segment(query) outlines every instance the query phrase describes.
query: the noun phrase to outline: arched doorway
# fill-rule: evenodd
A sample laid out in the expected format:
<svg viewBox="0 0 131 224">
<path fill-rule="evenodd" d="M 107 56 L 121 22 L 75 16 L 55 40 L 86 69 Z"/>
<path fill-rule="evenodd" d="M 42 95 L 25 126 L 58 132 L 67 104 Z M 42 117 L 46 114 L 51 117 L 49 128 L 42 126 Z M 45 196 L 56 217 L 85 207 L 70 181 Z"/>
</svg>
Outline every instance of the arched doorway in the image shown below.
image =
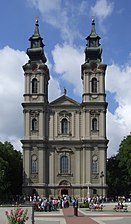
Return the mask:
<svg viewBox="0 0 131 224">
<path fill-rule="evenodd" d="M 66 195 L 68 195 L 68 189 L 61 189 L 61 196 Z"/>
<path fill-rule="evenodd" d="M 59 194 L 60 196 L 67 195 L 71 195 L 71 183 L 69 181 L 65 180 L 64 180 L 60 182 L 59 185 L 60 186 L 59 190 Z"/>
</svg>

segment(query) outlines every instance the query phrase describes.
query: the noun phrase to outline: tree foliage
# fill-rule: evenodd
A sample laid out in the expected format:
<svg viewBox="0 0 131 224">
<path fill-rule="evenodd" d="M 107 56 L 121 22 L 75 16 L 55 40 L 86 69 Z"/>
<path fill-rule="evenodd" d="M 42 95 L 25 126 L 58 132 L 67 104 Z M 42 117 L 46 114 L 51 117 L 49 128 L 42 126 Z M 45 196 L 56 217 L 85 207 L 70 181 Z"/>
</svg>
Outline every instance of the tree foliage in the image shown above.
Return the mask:
<svg viewBox="0 0 131 224">
<path fill-rule="evenodd" d="M 17 194 L 21 194 L 22 188 L 22 155 L 20 151 L 15 150 L 11 143 L 7 142 L 4 143 L 0 142 L 0 200 L 3 201 L 7 200 Z"/>
<path fill-rule="evenodd" d="M 123 195 L 127 197 L 131 194 L 131 135 L 129 135 L 121 141 L 121 145 L 120 143 L 118 154 L 117 152 L 116 156 L 112 156 L 112 157 L 108 159 L 107 166 L 107 177 L 108 191 L 108 195 L 113 196 Z"/>
</svg>

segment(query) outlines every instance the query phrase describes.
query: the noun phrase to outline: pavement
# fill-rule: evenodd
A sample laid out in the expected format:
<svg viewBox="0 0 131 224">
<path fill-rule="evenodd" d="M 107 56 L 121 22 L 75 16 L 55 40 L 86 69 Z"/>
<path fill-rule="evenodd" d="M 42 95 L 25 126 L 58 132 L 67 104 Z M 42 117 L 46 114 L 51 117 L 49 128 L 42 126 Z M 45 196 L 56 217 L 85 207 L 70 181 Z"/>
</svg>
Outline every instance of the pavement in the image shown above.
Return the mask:
<svg viewBox="0 0 131 224">
<path fill-rule="evenodd" d="M 74 210 L 71 205 L 69 208 L 67 208 L 61 209 L 57 211 L 47 212 L 35 212 L 34 217 L 35 220 L 35 224 L 131 224 L 131 201 L 128 205 L 128 212 L 116 212 L 112 209 L 116 206 L 115 205 L 114 203 L 105 203 L 104 206 L 103 211 L 90 211 L 89 209 L 85 208 L 79 208 L 78 211 L 78 216 L 75 216 L 74 214 Z"/>
</svg>

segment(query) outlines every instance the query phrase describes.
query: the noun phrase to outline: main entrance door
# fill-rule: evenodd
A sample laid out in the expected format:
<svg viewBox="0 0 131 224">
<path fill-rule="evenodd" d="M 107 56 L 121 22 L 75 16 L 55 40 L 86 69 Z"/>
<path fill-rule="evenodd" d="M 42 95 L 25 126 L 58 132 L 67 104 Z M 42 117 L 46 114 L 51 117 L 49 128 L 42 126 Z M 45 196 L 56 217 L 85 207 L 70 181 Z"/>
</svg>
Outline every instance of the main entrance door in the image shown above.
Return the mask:
<svg viewBox="0 0 131 224">
<path fill-rule="evenodd" d="M 66 189 L 61 189 L 61 195 L 63 196 L 64 195 L 68 195 L 68 190 Z"/>
</svg>

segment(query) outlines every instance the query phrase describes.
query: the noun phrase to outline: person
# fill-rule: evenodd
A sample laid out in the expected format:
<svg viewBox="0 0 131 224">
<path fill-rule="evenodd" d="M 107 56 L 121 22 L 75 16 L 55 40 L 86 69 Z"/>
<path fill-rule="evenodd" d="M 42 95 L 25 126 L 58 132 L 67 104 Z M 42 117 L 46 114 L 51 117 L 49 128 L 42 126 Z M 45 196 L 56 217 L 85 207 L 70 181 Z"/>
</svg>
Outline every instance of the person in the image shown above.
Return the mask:
<svg viewBox="0 0 131 224">
<path fill-rule="evenodd" d="M 75 201 L 75 207 L 78 208 L 78 198 L 76 198 Z"/>
<path fill-rule="evenodd" d="M 78 216 L 78 198 L 75 198 L 74 201 L 74 215 L 77 216 Z"/>
<path fill-rule="evenodd" d="M 48 203 L 49 205 L 49 212 L 53 211 L 52 210 L 52 200 L 50 198 Z"/>
<path fill-rule="evenodd" d="M 72 203 L 74 209 L 75 207 L 75 198 L 73 198 Z"/>
</svg>

